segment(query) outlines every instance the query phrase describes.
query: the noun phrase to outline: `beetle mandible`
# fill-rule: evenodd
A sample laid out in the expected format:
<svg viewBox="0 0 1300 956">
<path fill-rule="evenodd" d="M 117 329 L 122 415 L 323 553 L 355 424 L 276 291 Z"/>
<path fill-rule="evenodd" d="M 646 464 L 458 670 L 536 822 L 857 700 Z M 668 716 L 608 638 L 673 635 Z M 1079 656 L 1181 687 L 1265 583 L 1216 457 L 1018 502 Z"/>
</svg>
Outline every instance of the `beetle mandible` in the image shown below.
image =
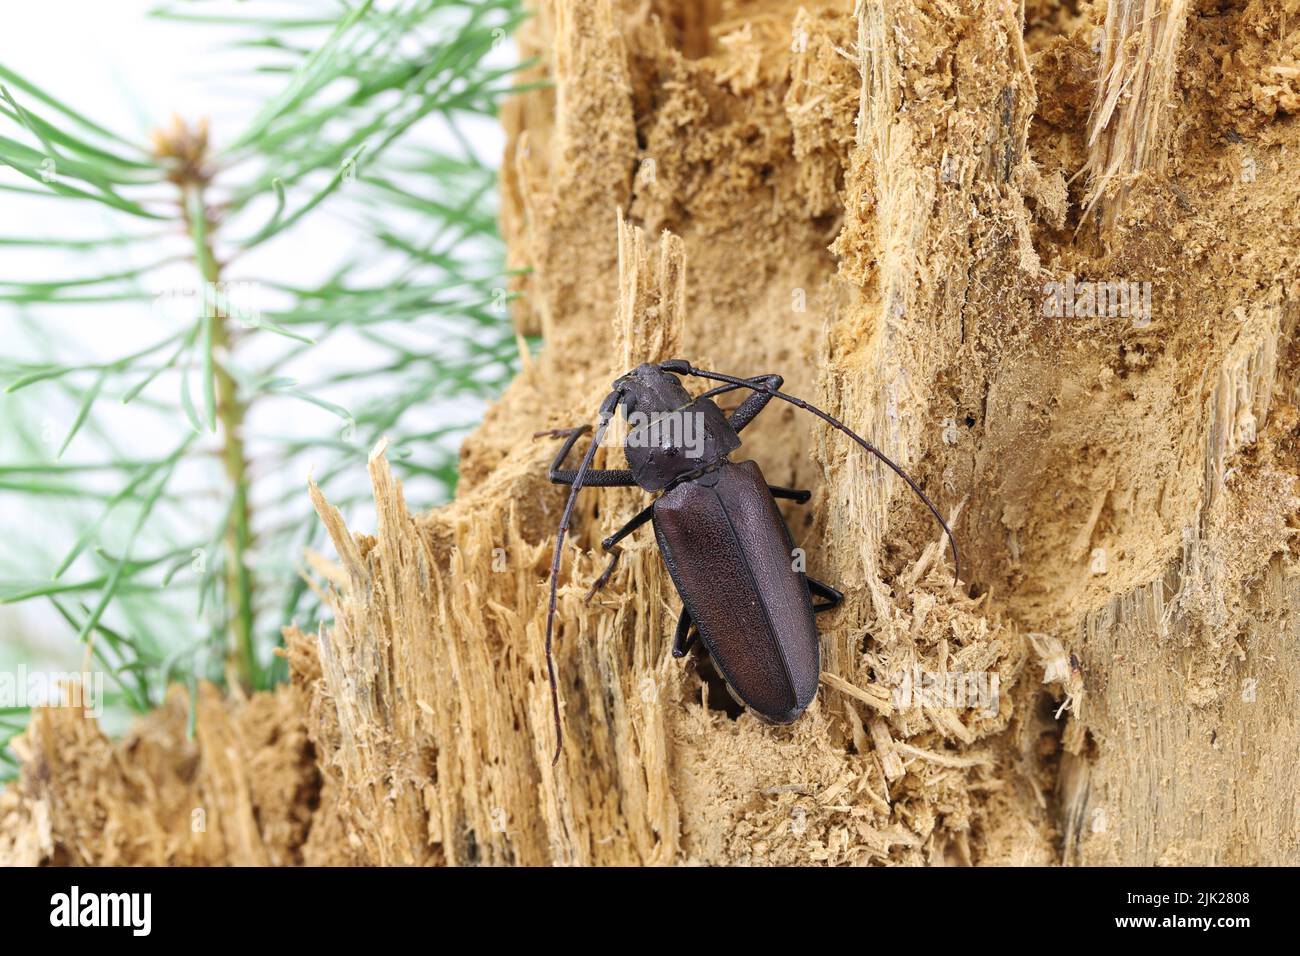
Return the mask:
<svg viewBox="0 0 1300 956">
<path fill-rule="evenodd" d="M 608 581 L 620 558 L 619 542 L 645 524 L 652 521 L 659 549 L 683 604 L 672 648 L 673 657 L 684 657 L 698 636 L 731 689 L 745 704 L 773 723 L 792 723 L 814 698 L 820 676 L 820 642 L 813 615 L 836 607 L 844 597 L 838 590 L 795 569 L 791 560 L 793 543 L 775 498 L 806 502 L 811 492 L 768 485 L 755 461 L 733 462 L 727 456 L 742 444 L 738 434 L 776 397 L 813 414 L 845 434 L 902 478 L 930 510 L 951 542 L 955 581 L 961 573 L 956 539 L 937 507 L 902 468 L 834 417 L 803 400 L 779 391 L 784 379 L 775 373 L 746 379 L 695 368 L 688 361 L 679 359 L 640 366 L 618 378 L 600 408 L 597 429 L 577 471 L 562 468 L 575 443 L 591 426 L 540 432 L 536 436 L 566 437 L 549 470 L 550 481 L 571 487 L 558 531 L 551 569 L 545 647 L 556 734 L 555 763 L 562 750 L 562 730 L 552 648 L 562 547 L 581 487 L 638 487 L 660 495 L 601 544 L 611 558 L 585 597 L 587 601 Z M 629 469 L 591 469 L 591 462 L 610 421 L 620 406 L 631 427 L 624 442 Z M 729 416 L 711 400 L 715 396 L 738 388 L 752 391 Z M 678 377 L 692 376 L 724 383 L 693 399 Z"/>
</svg>

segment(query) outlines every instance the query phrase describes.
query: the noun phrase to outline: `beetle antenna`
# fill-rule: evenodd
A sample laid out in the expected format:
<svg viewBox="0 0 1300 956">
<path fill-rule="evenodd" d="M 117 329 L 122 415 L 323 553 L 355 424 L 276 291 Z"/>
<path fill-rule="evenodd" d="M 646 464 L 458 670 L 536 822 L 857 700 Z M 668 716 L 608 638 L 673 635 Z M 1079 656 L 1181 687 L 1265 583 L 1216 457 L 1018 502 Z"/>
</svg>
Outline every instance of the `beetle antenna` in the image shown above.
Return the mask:
<svg viewBox="0 0 1300 956">
<path fill-rule="evenodd" d="M 736 390 L 746 386 L 737 384 L 724 384 L 708 390 L 697 397 L 697 399 L 711 399 L 719 395 Z"/>
<path fill-rule="evenodd" d="M 618 400 L 623 392 L 615 390 L 602 403 L 599 414 L 599 424 L 575 476 L 558 531 L 550 572 L 548 607 L 545 638 L 545 654 L 551 695 L 556 741 L 556 747 L 552 762 L 553 767 L 560 758 L 563 740 L 558 688 L 552 651 L 554 627 L 557 605 L 558 578 L 561 562 L 563 545 L 578 495 L 597 448 L 600 444 Z"/>
<path fill-rule="evenodd" d="M 662 364 L 666 370 L 727 383 L 727 387 L 721 387 L 710 390 L 706 395 L 720 394 L 735 388 L 748 388 L 783 400 L 813 414 L 848 436 L 860 446 L 880 460 L 906 482 L 911 489 L 926 505 L 946 534 L 950 542 L 954 563 L 954 581 L 960 580 L 960 561 L 957 543 L 954 535 L 940 511 L 909 474 L 877 448 L 850 429 L 842 422 L 815 406 L 797 397 L 785 394 L 757 379 L 747 380 L 715 372 L 697 369 L 680 359 Z"/>
</svg>

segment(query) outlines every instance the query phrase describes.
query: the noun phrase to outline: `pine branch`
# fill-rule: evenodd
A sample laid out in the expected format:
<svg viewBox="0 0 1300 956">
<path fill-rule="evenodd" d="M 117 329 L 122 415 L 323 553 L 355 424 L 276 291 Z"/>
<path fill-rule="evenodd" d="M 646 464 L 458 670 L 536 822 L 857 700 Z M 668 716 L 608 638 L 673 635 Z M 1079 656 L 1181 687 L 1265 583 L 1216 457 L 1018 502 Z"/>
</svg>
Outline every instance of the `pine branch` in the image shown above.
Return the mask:
<svg viewBox="0 0 1300 956">
<path fill-rule="evenodd" d="M 284 678 L 283 667 L 270 652 L 284 623 L 318 620 L 321 611 L 294 571 L 303 547 L 320 540 L 301 491 L 270 482 L 273 475 L 313 473 L 335 501 L 364 501 L 364 454 L 383 435 L 392 439 L 394 466 L 429 503 L 448 497 L 455 485 L 456 441 L 473 423 L 431 427 L 420 413 L 445 401 L 494 395 L 511 377 L 519 355 L 508 317 L 494 207 L 495 172 L 459 131 L 462 117 L 489 114 L 512 83 L 514 67 L 493 63 L 493 49 L 521 17 L 517 0 L 421 0 L 404 4 L 350 3 L 338 19 L 264 17 L 248 6 L 213 3 L 200 15 L 168 8 L 155 14 L 177 22 L 237 24 L 249 34 L 240 47 L 265 51 L 283 85 L 228 146 L 211 148 L 204 124 L 175 121 L 146 144 L 133 142 L 0 64 L 0 191 L 99 209 L 115 227 L 98 236 L 25 234 L 10 227 L 0 246 L 56 255 L 56 278 L 0 277 L 0 315 L 16 348 L 0 358 L 0 495 L 12 497 L 51 526 L 34 540 L 0 544 L 0 603 L 45 600 L 114 678 L 119 704 L 137 710 L 157 705 L 172 680 L 223 679 L 228 669 L 250 688 Z M 53 336 L 48 330 L 104 307 L 160 306 L 157 276 L 180 261 L 191 261 L 200 295 L 183 299 L 154 340 L 111 357 L 84 353 L 75 336 Z M 334 223 L 356 239 L 348 259 L 323 283 L 257 280 L 247 272 L 256 250 Z M 338 421 L 301 436 L 250 432 L 250 424 L 282 402 L 306 402 Z M 118 420 L 127 409 L 170 438 L 170 451 L 143 455 Z M 274 306 L 242 311 L 223 291 L 230 282 L 251 282 Z M 324 346 L 356 356 L 350 365 L 300 376 Z"/>
</svg>

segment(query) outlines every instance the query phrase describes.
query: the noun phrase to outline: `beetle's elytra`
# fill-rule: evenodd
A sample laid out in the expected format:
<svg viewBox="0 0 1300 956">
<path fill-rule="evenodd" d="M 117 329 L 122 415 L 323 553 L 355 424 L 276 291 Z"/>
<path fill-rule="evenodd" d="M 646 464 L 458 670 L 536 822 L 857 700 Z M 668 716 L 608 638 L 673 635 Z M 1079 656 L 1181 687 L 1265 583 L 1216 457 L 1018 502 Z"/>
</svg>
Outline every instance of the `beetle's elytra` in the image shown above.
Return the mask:
<svg viewBox="0 0 1300 956">
<path fill-rule="evenodd" d="M 555 761 L 561 752 L 562 738 L 552 647 L 560 557 L 578 491 L 583 487 L 641 487 L 660 496 L 602 543 L 612 558 L 587 595 L 589 599 L 610 577 L 619 559 L 619 541 L 652 521 L 658 547 L 683 604 L 672 651 L 675 657 L 685 656 L 697 635 L 735 694 L 748 706 L 771 722 L 788 723 L 798 718 L 816 694 L 820 669 L 820 642 L 813 615 L 839 605 L 842 593 L 796 569 L 792 558 L 793 542 L 774 498 L 780 497 L 806 502 L 810 492 L 767 485 L 756 462 L 732 462 L 728 455 L 741 445 L 739 434 L 775 397 L 815 415 L 842 432 L 897 473 L 926 504 L 950 539 L 956 575 L 961 571 L 955 538 L 935 505 L 897 464 L 832 416 L 802 400 L 779 391 L 783 379 L 777 374 L 745 379 L 697 369 L 682 359 L 642 365 L 618 378 L 600 408 L 597 430 L 577 471 L 562 467 L 577 440 L 589 430 L 587 426 L 547 433 L 566 437 L 548 473 L 553 482 L 572 486 L 559 529 L 552 563 L 546 634 L 546 653 L 557 739 Z M 630 428 L 624 443 L 629 469 L 591 469 L 591 461 L 612 416 L 621 406 Z M 753 392 L 728 417 L 712 400 L 712 396 L 740 388 Z M 683 374 L 725 383 L 694 399 L 681 384 Z"/>
</svg>

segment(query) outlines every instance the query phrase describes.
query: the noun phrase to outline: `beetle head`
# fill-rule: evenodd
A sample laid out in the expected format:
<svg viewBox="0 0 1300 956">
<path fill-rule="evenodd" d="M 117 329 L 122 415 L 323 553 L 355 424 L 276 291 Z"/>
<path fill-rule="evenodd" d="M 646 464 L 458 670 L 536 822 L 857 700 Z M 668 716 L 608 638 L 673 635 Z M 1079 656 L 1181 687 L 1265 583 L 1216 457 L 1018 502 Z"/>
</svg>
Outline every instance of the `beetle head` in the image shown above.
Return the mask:
<svg viewBox="0 0 1300 956">
<path fill-rule="evenodd" d="M 677 376 L 664 371 L 655 365 L 646 363 L 636 367 L 622 376 L 613 383 L 613 388 L 621 393 L 620 404 L 628 414 L 639 411 L 647 414 L 675 410 L 691 403 L 692 399 Z"/>
</svg>

